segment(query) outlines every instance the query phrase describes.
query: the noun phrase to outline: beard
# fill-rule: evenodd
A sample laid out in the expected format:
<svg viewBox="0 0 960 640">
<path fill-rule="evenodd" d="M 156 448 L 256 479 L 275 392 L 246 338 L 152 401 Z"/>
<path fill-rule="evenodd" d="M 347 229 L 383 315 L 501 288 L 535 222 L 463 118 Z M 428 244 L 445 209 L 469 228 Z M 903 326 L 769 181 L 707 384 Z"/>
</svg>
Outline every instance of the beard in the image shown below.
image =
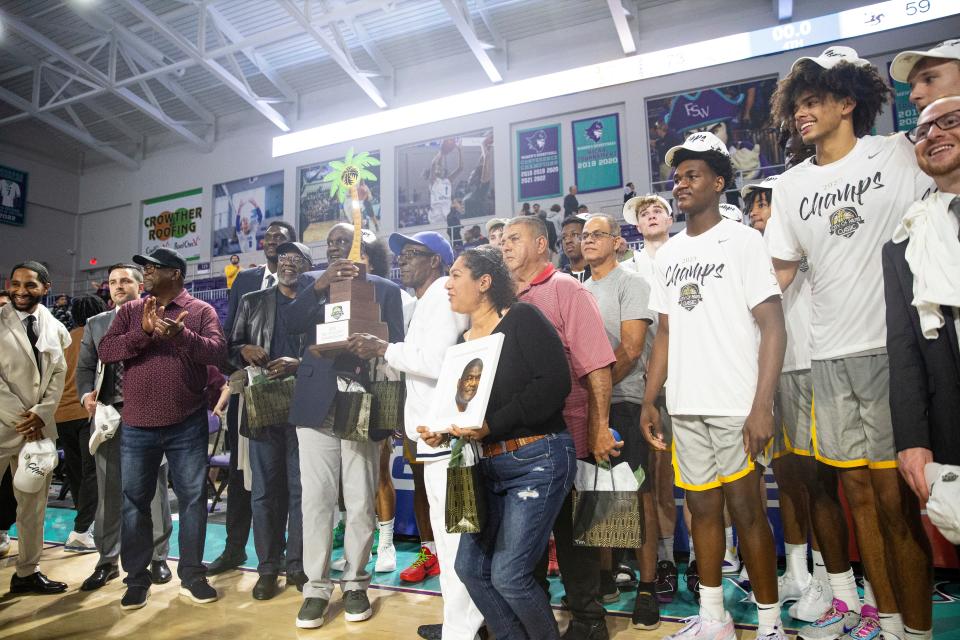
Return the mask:
<svg viewBox="0 0 960 640">
<path fill-rule="evenodd" d="M 946 158 L 931 160 L 922 155 L 918 159 L 918 166 L 924 173 L 932 177 L 938 177 L 948 175 L 960 169 L 960 151 L 955 150 L 951 156 Z"/>
<path fill-rule="evenodd" d="M 11 296 L 12 303 L 15 309 L 22 312 L 29 312 L 42 302 L 43 296 L 34 296 L 29 294 L 28 301 L 25 305 L 19 304 L 16 297 Z"/>
</svg>

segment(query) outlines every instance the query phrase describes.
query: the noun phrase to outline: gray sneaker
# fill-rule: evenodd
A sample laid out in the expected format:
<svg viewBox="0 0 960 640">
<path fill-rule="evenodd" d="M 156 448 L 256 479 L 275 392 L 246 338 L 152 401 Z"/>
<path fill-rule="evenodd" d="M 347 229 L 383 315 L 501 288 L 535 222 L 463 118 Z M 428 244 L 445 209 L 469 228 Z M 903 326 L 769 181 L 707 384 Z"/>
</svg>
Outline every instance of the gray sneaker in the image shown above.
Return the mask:
<svg viewBox="0 0 960 640">
<path fill-rule="evenodd" d="M 349 590 L 343 593 L 345 620 L 351 622 L 358 622 L 368 620 L 372 615 L 372 608 L 365 590 Z"/>
<path fill-rule="evenodd" d="M 296 627 L 308 629 L 317 628 L 322 626 L 324 622 L 324 617 L 328 604 L 328 600 L 316 597 L 305 598 L 297 617 L 296 622 Z"/>
</svg>

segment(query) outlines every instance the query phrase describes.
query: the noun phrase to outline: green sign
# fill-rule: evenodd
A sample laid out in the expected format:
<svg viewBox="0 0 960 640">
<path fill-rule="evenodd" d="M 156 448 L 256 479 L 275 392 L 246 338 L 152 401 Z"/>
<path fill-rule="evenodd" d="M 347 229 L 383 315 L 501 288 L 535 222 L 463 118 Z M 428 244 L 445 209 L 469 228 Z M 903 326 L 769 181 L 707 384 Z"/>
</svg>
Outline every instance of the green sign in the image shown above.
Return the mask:
<svg viewBox="0 0 960 640">
<path fill-rule="evenodd" d="M 897 81 L 890 77 L 894 92 L 895 97 L 893 107 L 894 125 L 895 131 L 899 132 L 908 131 L 916 126 L 919 117 L 919 113 L 915 105 L 912 104 L 909 99 L 911 88 L 909 84 Z M 889 72 L 890 63 L 888 63 L 888 76 Z"/>
<path fill-rule="evenodd" d="M 580 193 L 585 193 L 622 188 L 623 184 L 619 134 L 619 116 L 617 113 L 572 121 L 574 145 L 575 183 Z"/>
</svg>

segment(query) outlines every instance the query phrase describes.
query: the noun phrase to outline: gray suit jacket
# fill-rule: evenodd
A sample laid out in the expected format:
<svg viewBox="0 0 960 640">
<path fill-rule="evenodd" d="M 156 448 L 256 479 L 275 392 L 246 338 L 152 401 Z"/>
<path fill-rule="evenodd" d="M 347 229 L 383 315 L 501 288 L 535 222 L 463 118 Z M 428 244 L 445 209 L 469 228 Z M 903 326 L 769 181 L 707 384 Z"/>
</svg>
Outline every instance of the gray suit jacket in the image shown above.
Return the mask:
<svg viewBox="0 0 960 640">
<path fill-rule="evenodd" d="M 89 318 L 85 326 L 81 346 L 76 373 L 76 382 L 78 397 L 82 400 L 85 395 L 95 390 L 97 381 L 96 377 L 99 363 L 98 348 L 101 340 L 107 332 L 117 314 L 117 308 L 113 309 Z M 114 397 L 114 364 L 106 364 L 103 369 L 104 377 L 99 398 L 107 400 L 111 403 L 118 400 Z"/>
<path fill-rule="evenodd" d="M 34 413 L 44 422 L 43 435 L 52 440 L 57 439 L 57 428 L 54 416 L 62 395 L 67 366 L 62 350 L 70 344 L 70 337 L 64 326 L 44 307 L 40 306 L 41 323 L 56 328 L 60 338 L 61 348 L 58 354 L 43 352 L 41 356 L 42 374 L 38 371 L 32 348 L 23 325 L 11 303 L 0 308 L 0 449 L 19 449 L 23 439 L 14 429 L 14 425 L 24 419 L 19 415 L 26 410 Z"/>
</svg>

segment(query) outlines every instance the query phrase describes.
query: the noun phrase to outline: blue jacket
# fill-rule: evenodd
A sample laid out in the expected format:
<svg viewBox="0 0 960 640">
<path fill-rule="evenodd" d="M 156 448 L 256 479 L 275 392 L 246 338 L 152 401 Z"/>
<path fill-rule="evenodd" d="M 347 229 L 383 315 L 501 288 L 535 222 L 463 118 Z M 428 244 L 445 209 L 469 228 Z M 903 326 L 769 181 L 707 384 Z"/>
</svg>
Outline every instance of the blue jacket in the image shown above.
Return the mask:
<svg viewBox="0 0 960 640">
<path fill-rule="evenodd" d="M 290 424 L 315 428 L 321 427 L 330 408 L 337 388 L 336 380 L 338 373 L 364 382 L 368 380 L 367 361 L 345 352 L 332 359 L 313 355 L 309 350 L 305 350 L 297 374 L 296 386 L 289 416 Z M 327 297 L 317 294 L 313 285 L 322 272 L 314 271 L 300 275 L 296 300 L 288 308 L 287 327 L 290 333 L 306 333 L 307 344 L 315 344 L 316 326 L 324 321 L 324 306 Z M 400 287 L 391 281 L 374 275 L 367 275 L 367 280 L 374 283 L 376 301 L 380 304 L 382 319 L 388 326 L 389 342 L 403 342 L 404 326 Z"/>
</svg>

